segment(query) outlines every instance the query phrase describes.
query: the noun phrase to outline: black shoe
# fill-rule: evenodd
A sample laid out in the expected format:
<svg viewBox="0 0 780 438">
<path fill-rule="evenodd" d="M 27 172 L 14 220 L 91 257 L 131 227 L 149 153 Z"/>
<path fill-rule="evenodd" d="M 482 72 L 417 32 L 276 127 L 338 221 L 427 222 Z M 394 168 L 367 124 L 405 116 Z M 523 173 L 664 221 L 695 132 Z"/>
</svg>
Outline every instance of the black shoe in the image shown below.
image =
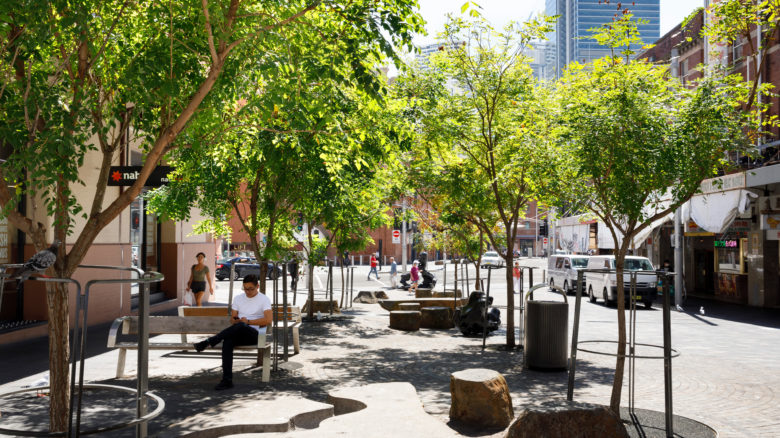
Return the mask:
<svg viewBox="0 0 780 438">
<path fill-rule="evenodd" d="M 232 381 L 228 380 L 221 380 L 219 384 L 215 386 L 214 390 L 223 390 L 233 388 L 234 385 L 233 385 Z"/>
<path fill-rule="evenodd" d="M 210 346 L 210 344 L 208 340 L 204 340 L 194 344 L 194 346 L 197 352 L 201 352 Z"/>
</svg>

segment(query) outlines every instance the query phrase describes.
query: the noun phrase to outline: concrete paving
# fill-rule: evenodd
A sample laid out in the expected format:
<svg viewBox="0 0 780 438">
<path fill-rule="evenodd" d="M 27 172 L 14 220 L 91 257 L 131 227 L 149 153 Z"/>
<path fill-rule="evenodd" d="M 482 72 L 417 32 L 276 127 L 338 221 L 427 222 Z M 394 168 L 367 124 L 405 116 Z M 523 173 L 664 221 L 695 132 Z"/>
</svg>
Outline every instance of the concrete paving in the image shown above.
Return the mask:
<svg viewBox="0 0 780 438">
<path fill-rule="evenodd" d="M 487 339 L 487 347 L 483 352 L 481 339 L 463 337 L 457 330 L 422 330 L 408 334 L 388 328 L 388 313 L 377 304 L 355 304 L 339 321 L 305 322 L 301 328 L 301 353 L 282 363 L 269 384 L 260 383 L 260 372 L 248 355 L 235 360 L 235 388 L 227 391 L 212 391 L 220 376 L 219 355 L 157 351 L 150 353 L 150 389 L 165 400 L 166 410 L 149 424 L 150 435 L 164 437 L 214 429 L 226 424 L 289 424 L 300 413 L 328 410 L 329 395 L 355 388 L 372 388 L 367 395 L 351 394 L 357 400 L 380 392 L 381 385 L 396 382 L 409 382 L 397 410 L 386 406 L 383 410 L 411 416 L 409 423 L 429 432 L 419 434 L 407 431 L 374 436 L 462 436 L 466 433 L 448 425 L 450 373 L 467 368 L 492 368 L 506 377 L 516 414 L 526 406 L 566 400 L 567 373 L 523 370 L 522 350 L 505 348 L 506 311 L 502 309 L 502 327 Z M 710 425 L 723 437 L 780 436 L 780 415 L 777 410 L 780 384 L 780 312 L 689 299 L 684 306 L 691 311 L 672 313 L 673 345 L 682 354 L 673 361 L 674 413 Z M 43 377 L 46 366 L 46 340 L 0 347 L 0 393 L 8 393 Z M 578 358 L 575 401 L 608 404 L 615 358 L 580 352 Z M 383 431 L 380 421 L 367 421 L 364 413 L 341 415 L 318 422 L 326 413 L 303 417 L 290 436 L 341 436 L 346 433 L 367 437 L 368 430 Z M 117 351 L 106 351 L 107 326 L 91 327 L 86 374 L 88 381 L 134 387 L 134 378 L 114 379 Z M 637 360 L 636 407 L 663 412 L 664 402 L 662 360 Z M 16 424 L 29 427 L 45 424 L 46 398 L 31 395 L 0 399 L 0 428 Z M 580 340 L 616 340 L 615 309 L 583 301 Z M 637 311 L 637 341 L 661 345 L 661 312 L 657 309 Z M 359 267 L 355 275 L 355 290 L 385 289 L 392 300 L 409 297 L 405 291 L 386 289 L 390 276 L 380 272 L 381 281 L 364 279 L 369 268 Z M 115 409 L 91 409 L 84 423 L 99 424 L 117 416 L 120 409 L 132 411 L 132 403 L 119 403 Z M 507 296 L 501 271 L 493 271 L 491 289 L 495 305 L 505 309 Z M 217 283 L 217 302 L 227 302 L 227 281 Z M 614 344 L 595 343 L 590 348 L 613 352 Z M 128 373 L 135 373 L 135 353 L 128 353 Z M 535 299 L 561 300 L 556 295 L 543 291 Z M 527 259 L 521 262 L 542 267 L 545 260 Z M 661 351 L 648 346 L 647 355 L 658 355 Z M 628 387 L 623 390 L 623 406 L 627 405 Z M 128 430 L 110 436 L 133 436 Z M 384 399 L 372 396 L 369 406 Z M 305 299 L 303 293 L 296 298 L 300 306 Z M 698 314 L 699 306 L 705 305 L 705 315 Z M 98 406 L 107 397 L 95 397 Z M 359 419 L 351 427 L 350 417 Z M 325 284 L 324 272 L 317 272 Z"/>
</svg>

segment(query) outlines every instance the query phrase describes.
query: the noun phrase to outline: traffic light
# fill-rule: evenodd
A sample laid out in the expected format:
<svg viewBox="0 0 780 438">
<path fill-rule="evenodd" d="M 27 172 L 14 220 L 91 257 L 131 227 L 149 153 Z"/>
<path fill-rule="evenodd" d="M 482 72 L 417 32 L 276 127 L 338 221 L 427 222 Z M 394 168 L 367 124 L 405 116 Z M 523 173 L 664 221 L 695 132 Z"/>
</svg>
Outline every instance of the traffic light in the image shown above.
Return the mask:
<svg viewBox="0 0 780 438">
<path fill-rule="evenodd" d="M 542 224 L 539 225 L 539 235 L 542 236 L 547 237 L 548 235 L 548 220 L 549 219 L 545 218 Z"/>
<path fill-rule="evenodd" d="M 131 228 L 135 230 L 139 228 L 140 224 L 140 212 L 138 211 L 132 211 L 131 214 Z"/>
<path fill-rule="evenodd" d="M 297 229 L 298 231 L 302 231 L 303 220 L 303 216 L 302 212 L 299 212 L 298 215 Z"/>
</svg>

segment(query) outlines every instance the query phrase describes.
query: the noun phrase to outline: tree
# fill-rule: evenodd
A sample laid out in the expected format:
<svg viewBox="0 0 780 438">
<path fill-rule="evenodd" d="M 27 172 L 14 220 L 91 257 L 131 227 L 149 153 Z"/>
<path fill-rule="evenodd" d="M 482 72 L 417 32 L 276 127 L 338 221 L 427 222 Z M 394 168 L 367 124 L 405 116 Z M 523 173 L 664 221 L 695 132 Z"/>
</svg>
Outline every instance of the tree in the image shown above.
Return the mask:
<svg viewBox="0 0 780 438">
<path fill-rule="evenodd" d="M 447 214 L 457 216 L 479 228 L 506 262 L 507 300 L 507 346 L 513 347 L 515 343 L 514 322 L 514 299 L 512 275 L 513 245 L 517 232 L 517 225 L 525 206 L 531 200 L 544 199 L 550 186 L 558 180 L 554 175 L 557 171 L 555 147 L 545 136 L 552 129 L 545 117 L 549 93 L 533 79 L 528 57 L 524 53 L 531 41 L 543 39 L 553 20 L 544 16 L 522 24 L 511 23 L 501 31 L 495 29 L 472 10 L 472 19 L 450 18 L 445 28 L 441 51 L 431 59 L 431 72 L 420 79 L 411 78 L 410 100 L 417 105 L 411 115 L 420 126 L 421 147 L 411 157 L 410 170 L 419 181 L 427 181 L 420 193 L 435 201 L 436 208 Z"/>
<path fill-rule="evenodd" d="M 765 64 L 769 50 L 780 39 L 780 0 L 723 0 L 709 4 L 704 13 L 710 16 L 706 26 L 702 31 L 703 35 L 711 38 L 711 42 L 718 46 L 729 46 L 737 44 L 744 44 L 748 50 L 742 53 L 751 60 L 747 64 L 747 77 L 750 81 L 751 89 L 745 103 L 746 108 L 752 108 L 757 97 L 768 92 L 771 84 L 758 85 L 767 80 L 764 78 Z M 701 11 L 697 10 L 684 21 L 683 26 Z M 726 53 L 720 52 L 722 58 Z M 725 58 L 720 61 L 726 62 Z"/>
<path fill-rule="evenodd" d="M 613 55 L 597 60 L 587 66 L 571 64 L 558 85 L 558 140 L 567 147 L 568 157 L 577 173 L 578 183 L 570 184 L 568 192 L 572 199 L 584 204 L 609 228 L 616 246 L 616 263 L 618 334 L 617 360 L 610 406 L 615 413 L 619 410 L 623 378 L 626 335 L 623 273 L 625 256 L 633 245 L 633 237 L 657 220 L 669 215 L 697 191 L 702 180 L 713 175 L 723 163 L 724 152 L 744 147 L 747 139 L 744 133 L 755 134 L 756 125 L 748 126 L 749 117 L 739 109 L 748 94 L 747 87 L 740 86 L 737 79 L 710 72 L 692 89 L 684 87 L 677 79 L 669 77 L 667 67 L 641 62 L 630 62 L 630 44 L 637 42 L 636 22 L 631 20 L 631 13 L 597 30 L 594 38 L 613 49 Z M 614 55 L 618 49 L 625 58 Z"/>
<path fill-rule="evenodd" d="M 139 195 L 149 175 L 168 151 L 185 146 L 177 137 L 192 128 L 193 116 L 205 108 L 221 108 L 245 69 L 284 67 L 266 62 L 266 55 L 278 47 L 305 47 L 313 42 L 339 35 L 340 49 L 329 54 L 331 61 L 353 66 L 348 76 L 370 87 L 372 71 L 364 62 L 373 54 L 383 53 L 396 59 L 391 43 L 410 44 L 410 34 L 421 26 L 412 0 L 346 0 L 295 0 L 282 3 L 234 0 L 218 2 L 132 2 L 121 0 L 70 2 L 59 1 L 13 0 L 0 4 L 0 48 L 2 55 L 0 82 L 0 134 L 6 154 L 0 169 L 0 204 L 10 223 L 30 237 L 36 250 L 45 249 L 48 232 L 64 243 L 52 273 L 59 277 L 71 277 L 99 232 Z M 68 386 L 68 290 L 63 287 L 48 287 L 51 387 L 51 431 L 64 431 L 67 426 Z M 140 141 L 146 161 L 135 184 L 116 195 L 107 189 L 108 169 L 124 145 Z M 99 157 L 99 183 L 86 203 L 76 198 L 74 188 L 82 183 L 78 172 L 93 155 Z M 53 224 L 38 223 L 33 212 L 21 213 L 15 208 L 23 197 L 39 198 Z M 131 128 L 135 138 L 124 137 Z"/>
</svg>

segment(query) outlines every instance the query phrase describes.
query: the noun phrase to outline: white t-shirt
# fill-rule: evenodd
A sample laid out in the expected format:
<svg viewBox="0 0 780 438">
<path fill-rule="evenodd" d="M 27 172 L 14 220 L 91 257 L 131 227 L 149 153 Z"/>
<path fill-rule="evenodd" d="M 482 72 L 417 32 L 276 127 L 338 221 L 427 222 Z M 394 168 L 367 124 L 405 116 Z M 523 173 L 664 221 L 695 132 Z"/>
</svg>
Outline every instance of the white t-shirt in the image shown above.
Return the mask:
<svg viewBox="0 0 780 438">
<path fill-rule="evenodd" d="M 259 319 L 264 317 L 264 311 L 272 309 L 271 300 L 265 295 L 259 292 L 254 297 L 250 298 L 245 294 L 242 294 L 235 297 L 232 304 L 232 309 L 238 311 L 238 317 L 242 318 L 246 317 L 249 320 Z M 261 327 L 254 325 L 249 325 L 261 334 L 266 333 L 266 327 Z"/>
</svg>

